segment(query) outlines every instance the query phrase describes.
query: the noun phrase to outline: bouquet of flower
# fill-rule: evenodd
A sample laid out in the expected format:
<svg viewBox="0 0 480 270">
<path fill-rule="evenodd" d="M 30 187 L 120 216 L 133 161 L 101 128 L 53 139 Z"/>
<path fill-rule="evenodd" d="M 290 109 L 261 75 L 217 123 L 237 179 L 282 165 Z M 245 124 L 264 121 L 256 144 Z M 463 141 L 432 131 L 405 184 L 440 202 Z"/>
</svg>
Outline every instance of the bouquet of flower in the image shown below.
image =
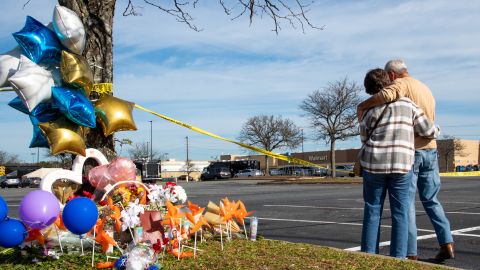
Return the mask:
<svg viewBox="0 0 480 270">
<path fill-rule="evenodd" d="M 180 186 L 176 185 L 177 184 L 172 182 L 168 182 L 167 181 L 164 195 L 166 200 L 170 201 L 173 204 L 184 204 L 187 200 L 187 195 L 184 189 Z"/>
<path fill-rule="evenodd" d="M 166 200 L 174 204 L 183 204 L 187 201 L 187 196 L 185 190 L 180 186 L 176 185 L 176 183 L 171 182 L 167 182 L 164 186 L 160 186 L 155 184 L 149 186 L 150 190 L 149 194 L 147 196 L 150 202 L 149 206 L 149 210 L 161 210 L 165 208 Z"/>
</svg>

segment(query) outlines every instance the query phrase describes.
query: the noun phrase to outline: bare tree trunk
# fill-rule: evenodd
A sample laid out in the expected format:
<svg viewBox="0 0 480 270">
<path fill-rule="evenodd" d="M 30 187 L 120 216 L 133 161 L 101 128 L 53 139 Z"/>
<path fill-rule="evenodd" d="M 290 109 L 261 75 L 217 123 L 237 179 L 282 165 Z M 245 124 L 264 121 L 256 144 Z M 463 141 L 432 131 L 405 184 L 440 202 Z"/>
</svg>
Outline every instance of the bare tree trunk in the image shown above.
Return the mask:
<svg viewBox="0 0 480 270">
<path fill-rule="evenodd" d="M 336 177 L 335 162 L 335 141 L 336 140 L 332 139 L 330 145 L 330 163 L 332 174 L 332 178 L 334 178 Z"/>
<path fill-rule="evenodd" d="M 94 76 L 94 83 L 109 83 L 113 82 L 113 45 L 112 38 L 113 22 L 116 0 L 59 0 L 59 4 L 68 8 L 74 11 L 82 21 L 84 25 L 86 33 L 86 46 L 83 54 L 91 65 Z M 97 124 L 97 128 L 90 130 L 86 137 L 86 143 L 87 147 L 96 148 L 100 150 L 109 150 L 114 152 L 114 148 L 113 135 L 105 137 L 100 127 Z M 93 92 L 90 96 L 91 99 L 98 98 L 97 94 Z"/>
<path fill-rule="evenodd" d="M 265 157 L 265 165 L 266 163 L 265 168 L 265 175 L 268 176 L 269 174 L 269 165 L 268 160 L 269 158 L 266 154 Z"/>
<path fill-rule="evenodd" d="M 446 172 L 449 172 L 448 163 L 449 159 L 448 161 L 448 155 L 445 155 L 445 162 L 446 168 Z"/>
</svg>

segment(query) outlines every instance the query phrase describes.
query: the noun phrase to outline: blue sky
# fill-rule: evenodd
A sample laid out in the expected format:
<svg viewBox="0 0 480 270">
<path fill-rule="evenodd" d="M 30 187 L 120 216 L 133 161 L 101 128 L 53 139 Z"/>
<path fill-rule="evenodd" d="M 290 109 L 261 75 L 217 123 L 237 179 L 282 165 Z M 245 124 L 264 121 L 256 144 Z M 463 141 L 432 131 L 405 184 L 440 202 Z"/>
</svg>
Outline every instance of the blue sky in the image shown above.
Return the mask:
<svg viewBox="0 0 480 270">
<path fill-rule="evenodd" d="M 313 131 L 297 106 L 310 93 L 325 86 L 329 82 L 347 77 L 362 85 L 364 74 L 371 68 L 381 67 L 392 58 L 405 59 L 411 75 L 428 84 L 437 100 L 437 122 L 442 128 L 443 133 L 467 139 L 480 139 L 480 112 L 478 87 L 480 82 L 480 2 L 431 0 L 419 1 L 319 1 L 311 6 L 308 16 L 316 26 L 326 26 L 323 31 L 307 29 L 305 34 L 286 25 L 277 36 L 271 30 L 271 20 L 257 18 L 250 27 L 246 17 L 231 21 L 216 4 L 204 4 L 191 11 L 196 23 L 203 31 L 195 32 L 161 12 L 145 6 L 138 17 L 121 17 L 126 1 L 117 1 L 117 15 L 114 21 L 114 95 L 145 107 L 228 138 L 236 139 L 242 125 L 248 117 L 260 114 L 282 115 L 293 120 L 304 129 L 307 140 L 304 147 L 306 151 L 327 149 L 325 142 L 315 141 Z M 137 110 L 133 113 L 139 131 L 117 133 L 117 138 L 129 138 L 136 142 L 150 141 L 150 120 L 153 120 L 153 147 L 156 151 L 168 153 L 169 158 L 185 159 L 185 135 L 190 138 L 190 157 L 194 159 L 207 159 L 225 153 L 245 153 L 237 146 L 203 136 Z M 28 149 L 32 131 L 28 117 L 10 108 L 7 103 L 14 97 L 15 93 L 1 93 L 0 98 L 0 149 L 20 156 L 24 161 L 31 161 L 35 149 Z M 3 0 L 0 21 L 0 53 L 6 52 L 16 45 L 11 33 L 22 29 L 26 16 L 30 15 L 46 24 L 50 22 L 55 0 L 33 0 L 22 10 L 23 1 Z M 360 147 L 359 138 L 338 143 L 338 149 Z"/>
</svg>

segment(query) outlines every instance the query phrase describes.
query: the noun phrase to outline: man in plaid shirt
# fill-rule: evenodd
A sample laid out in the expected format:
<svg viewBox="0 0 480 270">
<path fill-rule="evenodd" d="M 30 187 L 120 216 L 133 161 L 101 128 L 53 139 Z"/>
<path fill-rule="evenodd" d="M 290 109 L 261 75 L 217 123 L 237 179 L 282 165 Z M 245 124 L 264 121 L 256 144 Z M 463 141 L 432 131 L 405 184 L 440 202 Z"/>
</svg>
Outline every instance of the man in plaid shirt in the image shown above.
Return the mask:
<svg viewBox="0 0 480 270">
<path fill-rule="evenodd" d="M 438 135 L 438 128 L 426 118 L 422 110 L 408 98 L 401 98 L 395 102 L 374 107 L 366 112 L 360 124 L 360 134 L 363 146 L 359 154 L 360 162 L 363 168 L 364 188 L 364 217 L 362 235 L 362 251 L 370 253 L 378 253 L 380 221 L 385 197 L 388 189 L 392 220 L 390 255 L 404 259 L 407 255 L 408 225 L 408 213 L 410 198 L 409 187 L 412 176 L 412 166 L 414 162 L 415 147 L 414 142 L 415 135 L 420 136 L 434 138 Z M 367 73 L 364 83 L 367 93 L 373 95 L 389 84 L 390 80 L 387 73 L 381 69 L 374 69 Z"/>
</svg>

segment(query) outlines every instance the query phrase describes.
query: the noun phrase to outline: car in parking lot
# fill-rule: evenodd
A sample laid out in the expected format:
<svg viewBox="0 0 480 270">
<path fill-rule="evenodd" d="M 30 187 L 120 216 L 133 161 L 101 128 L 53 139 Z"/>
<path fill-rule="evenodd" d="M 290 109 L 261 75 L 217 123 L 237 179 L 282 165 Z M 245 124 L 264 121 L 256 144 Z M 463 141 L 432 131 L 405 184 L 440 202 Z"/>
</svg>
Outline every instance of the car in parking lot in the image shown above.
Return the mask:
<svg viewBox="0 0 480 270">
<path fill-rule="evenodd" d="M 343 165 L 337 165 L 335 166 L 336 172 L 336 177 L 354 177 L 355 175 L 355 173 L 353 171 L 353 165 L 347 164 Z M 328 171 L 328 175 L 332 175 L 332 173 L 330 169 Z"/>
<path fill-rule="evenodd" d="M 11 188 L 15 187 L 16 188 L 20 187 L 21 184 L 19 179 L 17 178 L 5 178 L 1 180 L 0 187 L 3 188 Z"/>
<path fill-rule="evenodd" d="M 236 177 L 246 177 L 259 176 L 263 176 L 264 174 L 261 170 L 253 169 L 244 169 L 246 170 L 241 170 L 233 176 Z"/>
<path fill-rule="evenodd" d="M 231 175 L 231 174 L 230 170 L 227 168 L 222 168 L 216 167 L 218 168 L 211 168 L 207 170 L 204 170 L 201 175 L 200 178 L 201 181 L 211 180 L 224 179 L 233 177 Z"/>
</svg>

